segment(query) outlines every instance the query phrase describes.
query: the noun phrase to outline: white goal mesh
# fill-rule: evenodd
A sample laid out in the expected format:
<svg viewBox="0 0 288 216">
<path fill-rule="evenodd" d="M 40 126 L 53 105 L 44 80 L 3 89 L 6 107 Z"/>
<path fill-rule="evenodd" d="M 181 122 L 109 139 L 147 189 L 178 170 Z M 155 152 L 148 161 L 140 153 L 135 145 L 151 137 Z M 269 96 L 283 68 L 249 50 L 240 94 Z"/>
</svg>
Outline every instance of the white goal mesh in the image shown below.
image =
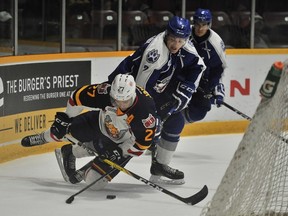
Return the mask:
<svg viewBox="0 0 288 216">
<path fill-rule="evenodd" d="M 211 201 L 202 211 L 201 216 L 288 216 L 288 71 L 287 67 L 288 61 L 286 60 L 282 74 L 276 93 L 271 99 L 263 101 L 260 103 L 253 118 L 242 139 L 228 167 L 224 176 Z"/>
</svg>

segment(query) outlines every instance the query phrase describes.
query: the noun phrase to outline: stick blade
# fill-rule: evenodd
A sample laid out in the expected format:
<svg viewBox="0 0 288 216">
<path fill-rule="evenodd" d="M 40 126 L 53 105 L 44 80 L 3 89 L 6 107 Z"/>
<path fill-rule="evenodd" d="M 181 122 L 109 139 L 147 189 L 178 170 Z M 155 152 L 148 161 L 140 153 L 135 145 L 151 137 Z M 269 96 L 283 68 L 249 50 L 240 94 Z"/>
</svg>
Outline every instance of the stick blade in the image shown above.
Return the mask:
<svg viewBox="0 0 288 216">
<path fill-rule="evenodd" d="M 69 197 L 66 201 L 67 204 L 71 204 L 74 200 L 74 196 L 70 196 L 72 197 Z"/>
<path fill-rule="evenodd" d="M 189 197 L 183 199 L 182 201 L 189 205 L 194 205 L 198 203 L 204 199 L 208 194 L 208 188 L 205 184 L 202 189 L 200 191 L 193 195 Z"/>
</svg>

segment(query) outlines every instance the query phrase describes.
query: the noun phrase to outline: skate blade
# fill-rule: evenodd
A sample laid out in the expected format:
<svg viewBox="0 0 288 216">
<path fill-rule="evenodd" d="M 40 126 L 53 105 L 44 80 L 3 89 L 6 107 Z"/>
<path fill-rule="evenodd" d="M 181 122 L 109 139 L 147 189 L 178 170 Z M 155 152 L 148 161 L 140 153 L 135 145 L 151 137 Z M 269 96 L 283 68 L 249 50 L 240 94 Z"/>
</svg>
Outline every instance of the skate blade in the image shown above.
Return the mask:
<svg viewBox="0 0 288 216">
<path fill-rule="evenodd" d="M 181 185 L 185 184 L 185 180 L 183 179 L 169 179 L 162 176 L 151 175 L 150 179 L 148 180 L 150 181 L 157 184 L 161 184 L 174 185 Z"/>
<path fill-rule="evenodd" d="M 68 175 L 66 174 L 63 164 L 62 160 L 63 161 L 61 150 L 62 149 L 57 148 L 59 149 L 55 149 L 55 154 L 60 170 L 64 180 L 67 182 L 70 182 L 69 179 Z"/>
</svg>

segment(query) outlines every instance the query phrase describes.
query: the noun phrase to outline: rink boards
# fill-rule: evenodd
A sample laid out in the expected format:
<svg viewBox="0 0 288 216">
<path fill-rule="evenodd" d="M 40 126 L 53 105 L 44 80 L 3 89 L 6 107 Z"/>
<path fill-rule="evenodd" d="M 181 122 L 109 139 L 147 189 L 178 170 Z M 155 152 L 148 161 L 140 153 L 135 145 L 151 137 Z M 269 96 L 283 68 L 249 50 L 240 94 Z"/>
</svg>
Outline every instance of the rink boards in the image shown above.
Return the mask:
<svg viewBox="0 0 288 216">
<path fill-rule="evenodd" d="M 28 148 L 23 148 L 20 144 L 20 140 L 27 135 L 40 132 L 49 128 L 54 119 L 55 112 L 59 110 L 64 110 L 66 105 L 67 100 L 73 90 L 78 87 L 88 83 L 98 83 L 106 81 L 109 73 L 128 55 L 132 53 L 131 51 L 126 51 L 122 52 L 72 53 L 37 55 L 15 56 L 1 57 L 0 63 L 0 162 L 6 161 L 32 154 L 36 154 L 53 150 L 57 146 L 61 146 L 61 144 L 51 144 L 38 147 Z M 269 69 L 274 61 L 284 61 L 287 57 L 288 49 L 261 49 L 255 50 L 245 49 L 241 50 L 227 50 L 227 61 L 228 67 L 223 80 L 226 90 L 226 96 L 225 101 L 249 116 L 253 117 L 254 112 L 260 100 L 259 91 L 261 85 L 264 80 Z M 203 121 L 187 125 L 182 133 L 182 136 L 234 133 L 243 133 L 249 123 L 240 116 L 224 107 L 219 108 L 212 108 Z"/>
</svg>

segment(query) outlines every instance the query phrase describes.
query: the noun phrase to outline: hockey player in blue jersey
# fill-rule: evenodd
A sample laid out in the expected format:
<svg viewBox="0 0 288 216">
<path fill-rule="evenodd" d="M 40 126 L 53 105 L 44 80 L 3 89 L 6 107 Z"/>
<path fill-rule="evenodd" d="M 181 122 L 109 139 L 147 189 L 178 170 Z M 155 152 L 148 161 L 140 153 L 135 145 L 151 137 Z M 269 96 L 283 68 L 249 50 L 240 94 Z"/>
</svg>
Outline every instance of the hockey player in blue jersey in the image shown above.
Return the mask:
<svg viewBox="0 0 288 216">
<path fill-rule="evenodd" d="M 185 124 L 184 118 L 181 112 L 188 104 L 197 88 L 203 72 L 206 68 L 202 59 L 198 54 L 195 48 L 189 38 L 191 34 L 191 29 L 189 20 L 176 16 L 171 18 L 165 31 L 160 33 L 149 39 L 132 54 L 124 59 L 113 72 L 109 77 L 110 83 L 118 73 L 127 73 L 133 75 L 137 84 L 146 89 L 153 98 L 156 104 L 157 111 L 163 121 L 169 111 L 174 108 L 172 114 L 163 125 L 161 133 L 161 137 L 157 145 L 156 157 L 152 161 L 150 171 L 152 175 L 149 181 L 158 182 L 163 182 L 161 177 L 168 178 L 169 183 L 184 184 L 184 173 L 176 169 L 172 168 L 168 165 L 171 160 L 180 138 L 180 134 Z"/>
<path fill-rule="evenodd" d="M 192 99 L 185 110 L 182 111 L 185 117 L 186 123 L 189 122 L 190 123 L 202 120 L 211 109 L 211 104 L 213 104 L 220 108 L 225 96 L 225 89 L 222 80 L 223 75 L 226 68 L 226 60 L 225 47 L 224 43 L 221 38 L 216 32 L 211 29 L 212 21 L 212 15 L 209 9 L 202 9 L 200 8 L 196 10 L 193 18 L 193 22 L 191 40 L 196 48 L 198 53 L 202 58 L 207 68 L 204 72 L 199 84 L 199 87 L 195 93 L 193 93 Z"/>
</svg>

